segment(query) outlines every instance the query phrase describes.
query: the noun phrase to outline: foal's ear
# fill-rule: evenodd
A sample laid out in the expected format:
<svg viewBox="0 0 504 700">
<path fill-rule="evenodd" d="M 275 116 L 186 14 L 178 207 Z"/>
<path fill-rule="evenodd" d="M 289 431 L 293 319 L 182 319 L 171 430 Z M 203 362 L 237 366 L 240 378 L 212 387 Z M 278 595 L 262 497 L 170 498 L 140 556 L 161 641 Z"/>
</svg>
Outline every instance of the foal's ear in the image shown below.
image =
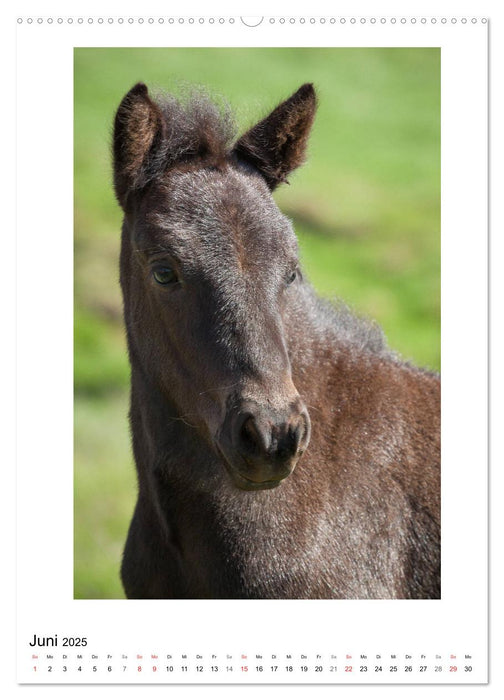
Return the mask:
<svg viewBox="0 0 504 700">
<path fill-rule="evenodd" d="M 308 83 L 301 86 L 293 95 L 278 106 L 266 117 L 241 137 L 234 148 L 237 157 L 250 163 L 259 170 L 272 190 L 279 184 L 286 181 L 287 175 L 304 162 L 308 137 L 316 111 L 316 98 L 313 85 Z"/>
<path fill-rule="evenodd" d="M 113 143 L 114 171 L 114 185 L 117 198 L 121 206 L 125 209 L 128 194 L 132 191 L 143 187 L 155 173 L 157 157 L 162 147 L 165 129 L 165 121 L 160 109 L 149 97 L 147 87 L 142 83 L 137 83 L 124 97 L 115 116 Z"/>
</svg>

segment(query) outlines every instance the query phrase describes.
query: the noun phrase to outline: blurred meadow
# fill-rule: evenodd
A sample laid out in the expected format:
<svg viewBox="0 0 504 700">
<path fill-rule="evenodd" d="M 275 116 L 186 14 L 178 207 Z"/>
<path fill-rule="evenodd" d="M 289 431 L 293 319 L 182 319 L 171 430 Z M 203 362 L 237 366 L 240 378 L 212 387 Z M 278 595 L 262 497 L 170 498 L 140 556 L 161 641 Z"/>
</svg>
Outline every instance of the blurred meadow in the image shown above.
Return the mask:
<svg viewBox="0 0 504 700">
<path fill-rule="evenodd" d="M 293 221 L 299 238 L 304 272 L 322 296 L 340 296 L 360 314 L 376 319 L 382 325 L 391 347 L 418 365 L 440 369 L 440 50 L 433 48 L 251 49 L 78 48 L 74 54 L 75 305 L 74 310 L 75 389 L 74 534 L 74 597 L 79 598 L 124 598 L 119 576 L 121 554 L 135 501 L 136 481 L 127 420 L 129 370 L 122 319 L 118 266 L 121 213 L 113 195 L 110 147 L 113 116 L 122 96 L 140 79 L 151 88 L 175 91 L 186 84 L 201 85 L 230 102 L 242 132 L 306 82 L 314 82 L 319 98 L 318 114 L 312 134 L 307 165 L 290 176 L 290 186 L 280 187 L 274 196 L 281 208 Z"/>
</svg>

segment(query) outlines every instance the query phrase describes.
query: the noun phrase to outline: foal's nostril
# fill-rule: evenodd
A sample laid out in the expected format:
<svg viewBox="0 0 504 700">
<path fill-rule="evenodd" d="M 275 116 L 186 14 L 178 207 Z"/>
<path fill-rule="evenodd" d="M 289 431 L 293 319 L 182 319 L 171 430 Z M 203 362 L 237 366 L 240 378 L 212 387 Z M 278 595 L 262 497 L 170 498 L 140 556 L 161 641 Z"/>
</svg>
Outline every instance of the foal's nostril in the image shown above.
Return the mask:
<svg viewBox="0 0 504 700">
<path fill-rule="evenodd" d="M 274 456 L 279 459 L 287 459 L 296 453 L 297 451 L 298 438 L 296 432 L 289 428 L 284 436 L 278 440 L 277 447 L 276 451 Z"/>
<path fill-rule="evenodd" d="M 250 416 L 246 418 L 241 427 L 240 434 L 240 441 L 242 449 L 251 456 L 255 456 L 267 451 L 269 447 L 269 442 L 268 437 L 264 430 L 261 430 L 253 416 Z"/>
<path fill-rule="evenodd" d="M 299 453 L 300 455 L 305 450 L 309 440 L 309 434 L 310 426 L 307 412 L 303 411 L 302 413 L 296 416 L 289 421 L 283 444 L 279 444 L 279 456 L 291 457 Z"/>
</svg>

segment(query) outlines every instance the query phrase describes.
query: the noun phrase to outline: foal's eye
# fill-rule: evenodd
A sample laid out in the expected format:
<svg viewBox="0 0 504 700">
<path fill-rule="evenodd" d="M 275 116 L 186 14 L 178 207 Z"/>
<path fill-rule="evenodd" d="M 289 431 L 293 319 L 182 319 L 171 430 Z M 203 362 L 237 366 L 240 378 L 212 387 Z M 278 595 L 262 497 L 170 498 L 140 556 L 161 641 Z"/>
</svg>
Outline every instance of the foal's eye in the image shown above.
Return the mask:
<svg viewBox="0 0 504 700">
<path fill-rule="evenodd" d="M 154 269 L 152 273 L 155 280 L 158 284 L 163 285 L 167 285 L 172 284 L 178 281 L 177 276 L 175 272 L 171 267 L 167 266 L 159 266 Z"/>
<path fill-rule="evenodd" d="M 296 279 L 298 274 L 297 268 L 296 268 L 289 274 L 286 280 L 287 285 L 291 285 Z"/>
</svg>

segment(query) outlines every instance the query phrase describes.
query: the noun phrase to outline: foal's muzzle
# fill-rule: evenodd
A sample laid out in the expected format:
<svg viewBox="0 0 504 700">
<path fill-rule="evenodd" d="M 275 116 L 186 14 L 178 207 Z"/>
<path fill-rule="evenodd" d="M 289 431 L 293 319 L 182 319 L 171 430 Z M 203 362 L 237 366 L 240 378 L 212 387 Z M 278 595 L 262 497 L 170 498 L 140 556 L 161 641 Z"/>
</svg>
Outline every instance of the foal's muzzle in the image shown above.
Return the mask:
<svg viewBox="0 0 504 700">
<path fill-rule="evenodd" d="M 218 441 L 218 446 L 226 461 L 226 465 L 236 485 L 243 490 L 255 490 L 273 488 L 292 473 L 298 460 L 306 449 L 310 438 L 310 420 L 306 408 L 300 399 L 296 399 L 286 410 L 274 410 L 252 401 L 243 402 L 239 408 L 227 416 Z"/>
</svg>

